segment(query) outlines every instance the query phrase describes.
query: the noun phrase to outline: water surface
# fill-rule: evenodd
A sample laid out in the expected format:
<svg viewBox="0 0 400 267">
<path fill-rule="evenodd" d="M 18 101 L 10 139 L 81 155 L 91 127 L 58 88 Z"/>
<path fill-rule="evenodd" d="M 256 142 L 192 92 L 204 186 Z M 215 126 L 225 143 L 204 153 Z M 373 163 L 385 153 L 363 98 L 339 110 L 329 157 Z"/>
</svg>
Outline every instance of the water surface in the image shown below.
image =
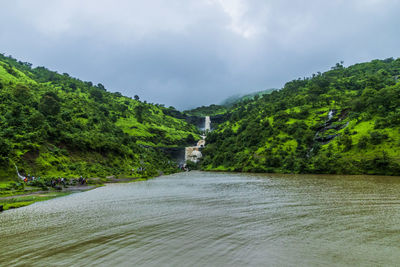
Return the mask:
<svg viewBox="0 0 400 267">
<path fill-rule="evenodd" d="M 246 265 L 259 266 L 314 266 L 395 265 L 400 263 L 400 177 L 347 176 L 299 175 L 260 175 L 191 172 L 166 176 L 147 181 L 128 184 L 114 184 L 93 190 L 34 204 L 30 206 L 0 213 L 0 265 L 65 266 L 240 266 Z"/>
</svg>

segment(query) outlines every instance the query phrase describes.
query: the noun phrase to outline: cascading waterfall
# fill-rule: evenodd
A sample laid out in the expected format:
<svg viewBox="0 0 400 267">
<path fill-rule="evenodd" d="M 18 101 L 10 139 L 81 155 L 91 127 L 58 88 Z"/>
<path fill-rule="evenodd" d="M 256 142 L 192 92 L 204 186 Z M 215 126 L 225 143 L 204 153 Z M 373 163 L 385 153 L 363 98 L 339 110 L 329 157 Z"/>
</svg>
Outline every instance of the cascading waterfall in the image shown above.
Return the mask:
<svg viewBox="0 0 400 267">
<path fill-rule="evenodd" d="M 199 140 L 195 146 L 185 147 L 185 161 L 191 161 L 197 163 L 202 156 L 202 153 L 199 151 L 204 147 L 205 143 L 206 134 L 211 131 L 211 121 L 210 116 L 205 116 L 204 133 L 201 137 L 202 137 L 202 140 Z"/>
<path fill-rule="evenodd" d="M 205 130 L 206 132 L 211 130 L 211 123 L 210 116 L 206 116 L 205 119 Z"/>
<path fill-rule="evenodd" d="M 14 162 L 14 164 L 18 178 L 22 180 L 26 179 L 25 178 L 25 177 L 20 174 L 18 170 L 17 166 Z"/>
</svg>

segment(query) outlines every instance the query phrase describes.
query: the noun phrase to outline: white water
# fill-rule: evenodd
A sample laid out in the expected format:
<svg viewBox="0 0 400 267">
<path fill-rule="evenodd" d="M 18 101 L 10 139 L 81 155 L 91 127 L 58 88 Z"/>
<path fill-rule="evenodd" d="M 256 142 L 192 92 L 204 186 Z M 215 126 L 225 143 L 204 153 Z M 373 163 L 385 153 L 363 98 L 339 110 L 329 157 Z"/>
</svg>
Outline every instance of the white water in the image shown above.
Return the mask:
<svg viewBox="0 0 400 267">
<path fill-rule="evenodd" d="M 206 116 L 205 119 L 205 131 L 210 131 L 211 129 L 211 123 L 210 116 Z"/>
<path fill-rule="evenodd" d="M 330 110 L 328 114 L 328 120 L 331 120 L 333 116 L 333 110 Z"/>
<path fill-rule="evenodd" d="M 26 178 L 20 174 L 18 170 L 17 166 L 14 162 L 14 164 L 18 178 L 21 180 L 24 180 Z"/>
</svg>

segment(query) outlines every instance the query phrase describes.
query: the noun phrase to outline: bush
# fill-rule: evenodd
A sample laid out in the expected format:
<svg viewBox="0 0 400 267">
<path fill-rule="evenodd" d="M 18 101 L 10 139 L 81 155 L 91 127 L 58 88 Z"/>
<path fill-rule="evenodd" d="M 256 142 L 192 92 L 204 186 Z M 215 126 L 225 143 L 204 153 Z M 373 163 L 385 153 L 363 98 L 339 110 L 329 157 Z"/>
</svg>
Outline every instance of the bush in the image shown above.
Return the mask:
<svg viewBox="0 0 400 267">
<path fill-rule="evenodd" d="M 384 140 L 388 138 L 388 136 L 387 134 L 376 131 L 372 131 L 371 133 L 370 131 L 371 142 L 372 144 L 377 145 L 382 143 L 383 141 Z"/>
<path fill-rule="evenodd" d="M 359 141 L 357 146 L 358 146 L 359 149 L 364 149 L 366 148 L 369 141 L 369 140 L 368 136 L 362 136 Z"/>
<path fill-rule="evenodd" d="M 197 163 L 195 163 L 191 161 L 187 161 L 186 164 L 187 168 L 189 168 L 189 170 L 195 170 L 199 169 L 199 164 Z"/>
</svg>

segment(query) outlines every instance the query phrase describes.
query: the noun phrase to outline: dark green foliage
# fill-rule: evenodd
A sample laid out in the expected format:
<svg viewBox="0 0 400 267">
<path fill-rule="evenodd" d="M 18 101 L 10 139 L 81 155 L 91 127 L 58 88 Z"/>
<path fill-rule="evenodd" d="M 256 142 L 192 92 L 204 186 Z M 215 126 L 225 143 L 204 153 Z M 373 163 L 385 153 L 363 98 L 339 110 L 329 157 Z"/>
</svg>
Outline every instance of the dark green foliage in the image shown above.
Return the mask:
<svg viewBox="0 0 400 267">
<path fill-rule="evenodd" d="M 389 137 L 385 134 L 377 131 L 373 131 L 371 132 L 370 133 L 370 140 L 373 145 L 377 145 L 382 143 L 384 140 L 388 138 Z"/>
<path fill-rule="evenodd" d="M 369 138 L 366 136 L 362 136 L 359 141 L 358 144 L 358 148 L 363 149 L 365 149 L 367 146 L 369 142 Z"/>
<path fill-rule="evenodd" d="M 56 97 L 49 94 L 45 94 L 41 99 L 39 105 L 39 111 L 46 116 L 48 116 L 53 115 L 53 116 L 58 114 L 60 110 L 60 104 L 57 100 Z"/>
<path fill-rule="evenodd" d="M 352 140 L 351 136 L 347 133 L 341 135 L 338 140 L 338 144 L 342 146 L 343 147 L 343 151 L 345 151 L 345 152 L 350 150 L 352 146 Z"/>
</svg>

